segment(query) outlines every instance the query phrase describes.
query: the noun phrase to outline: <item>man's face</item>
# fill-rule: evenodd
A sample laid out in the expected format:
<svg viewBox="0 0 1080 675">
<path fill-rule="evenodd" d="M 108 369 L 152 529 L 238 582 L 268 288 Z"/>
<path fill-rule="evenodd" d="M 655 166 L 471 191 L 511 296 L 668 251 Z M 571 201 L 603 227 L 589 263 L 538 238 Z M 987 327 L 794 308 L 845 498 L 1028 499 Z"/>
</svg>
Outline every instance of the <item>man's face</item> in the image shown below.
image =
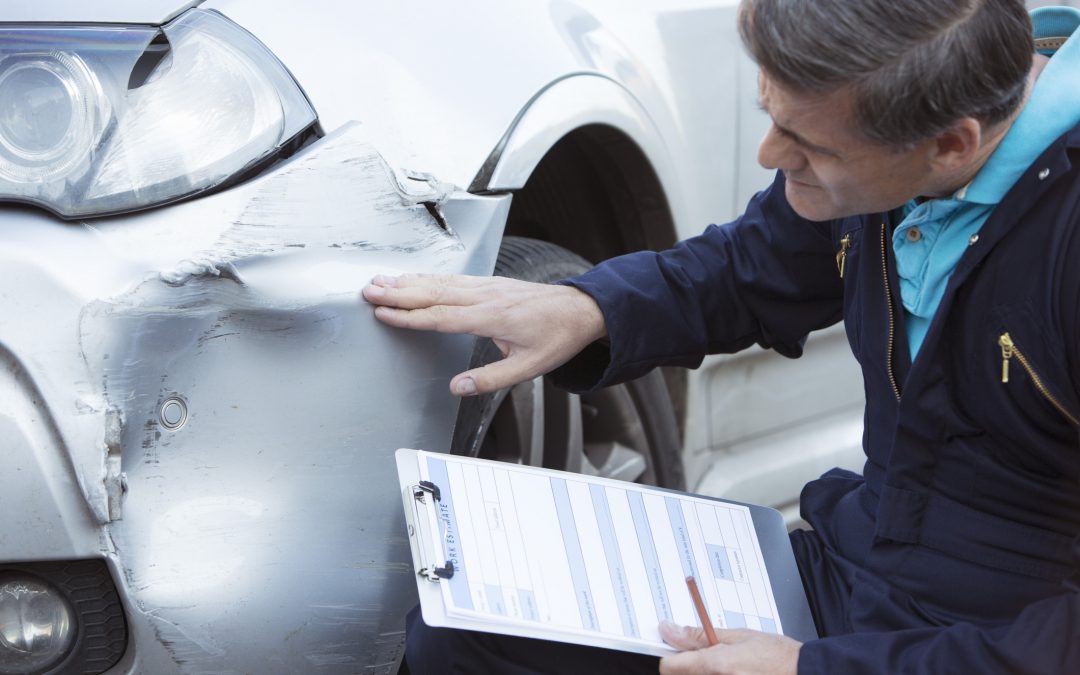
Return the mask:
<svg viewBox="0 0 1080 675">
<path fill-rule="evenodd" d="M 763 74 L 760 78 L 760 106 L 772 118 L 773 124 L 759 146 L 758 161 L 765 168 L 782 170 L 786 178 L 786 197 L 796 212 L 803 217 L 818 221 L 859 214 L 882 212 L 892 209 L 919 195 L 928 194 L 937 178 L 933 176 L 930 161 L 932 141 L 922 142 L 909 150 L 897 151 L 866 139 L 855 130 L 850 93 L 845 89 L 826 94 L 801 94 L 781 87 Z"/>
</svg>

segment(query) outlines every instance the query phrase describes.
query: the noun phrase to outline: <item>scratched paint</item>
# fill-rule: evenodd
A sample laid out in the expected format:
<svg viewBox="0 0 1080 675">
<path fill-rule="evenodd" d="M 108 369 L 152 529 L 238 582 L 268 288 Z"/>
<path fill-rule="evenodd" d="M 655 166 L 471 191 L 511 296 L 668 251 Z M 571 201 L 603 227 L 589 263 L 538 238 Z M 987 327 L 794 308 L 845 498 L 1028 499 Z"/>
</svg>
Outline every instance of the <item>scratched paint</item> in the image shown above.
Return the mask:
<svg viewBox="0 0 1080 675">
<path fill-rule="evenodd" d="M 447 199 L 424 181 L 420 194 L 407 194 L 380 156 L 346 131 L 249 188 L 242 209 L 211 246 L 194 251 L 120 295 L 87 304 L 82 323 L 83 342 L 111 354 L 98 370 L 107 400 L 126 409 L 123 462 L 129 483 L 123 519 L 110 526 L 133 589 L 159 640 L 181 672 L 246 672 L 262 668 L 263 658 L 239 657 L 227 648 L 250 620 L 268 634 L 290 635 L 289 645 L 273 655 L 284 672 L 364 671 L 390 616 L 400 619 L 410 602 L 412 573 L 404 562 L 408 545 L 397 531 L 395 490 L 377 499 L 368 482 L 390 486 L 391 465 L 365 453 L 373 445 L 382 457 L 401 436 L 400 410 L 386 410 L 382 424 L 367 419 L 372 392 L 357 386 L 360 376 L 386 381 L 410 371 L 429 379 L 431 366 L 371 370 L 363 344 L 388 337 L 357 304 L 356 292 L 382 258 L 407 258 L 443 263 L 464 259 L 465 247 L 453 231 L 442 227 L 422 201 Z M 180 432 L 164 431 L 155 415 L 163 399 L 179 393 L 189 402 L 190 419 Z M 334 266 L 353 272 L 348 295 L 310 282 Z M 429 423 L 431 405 L 422 406 L 406 427 Z M 452 406 L 434 414 L 445 431 L 452 425 Z M 464 343 L 435 351 L 465 360 Z M 304 617 L 305 629 L 296 631 L 295 616 Z M 335 605 L 344 595 L 354 602 Z"/>
<path fill-rule="evenodd" d="M 415 593 L 391 453 L 399 446 L 442 447 L 450 435 L 457 407 L 445 384 L 470 358 L 471 338 L 398 333 L 376 322 L 357 292 L 374 273 L 421 271 L 490 273 L 509 199 L 465 195 L 429 176 L 390 169 L 353 125 L 346 125 L 259 178 L 212 196 L 129 217 L 70 226 L 39 218 L 23 232 L 36 246 L 0 246 L 0 280 L 11 296 L 0 296 L 0 345 L 17 354 L 37 395 L 22 395 L 21 404 L 55 416 L 55 450 L 72 458 L 68 468 L 47 467 L 32 488 L 37 495 L 65 494 L 75 505 L 40 502 L 19 538 L 45 541 L 56 556 L 104 554 L 116 567 L 135 646 L 119 666 L 119 672 L 190 673 L 390 672 L 402 650 L 402 622 Z M 159 418 L 161 404 L 176 395 L 188 404 L 188 421 L 178 430 L 165 429 Z M 438 204 L 447 222 L 435 218 L 428 204 Z M 33 523 L 50 523 L 48 538 Z M 32 319 L 14 322 L 10 311 Z M 43 443 L 38 432 L 26 445 Z M 33 315 L 34 303 L 49 309 Z"/>
<path fill-rule="evenodd" d="M 362 140 L 356 126 L 351 124 L 330 138 L 319 150 L 298 158 L 278 173 L 257 185 L 233 224 L 219 236 L 210 249 L 197 252 L 160 273 L 163 281 L 176 286 L 197 275 L 219 276 L 236 261 L 276 255 L 294 249 L 330 249 L 397 252 L 411 255 L 424 250 L 434 255 L 463 251 L 463 245 L 453 232 L 444 230 L 423 204 L 444 202 L 453 188 L 421 174 L 421 180 L 400 179 L 376 151 Z"/>
</svg>

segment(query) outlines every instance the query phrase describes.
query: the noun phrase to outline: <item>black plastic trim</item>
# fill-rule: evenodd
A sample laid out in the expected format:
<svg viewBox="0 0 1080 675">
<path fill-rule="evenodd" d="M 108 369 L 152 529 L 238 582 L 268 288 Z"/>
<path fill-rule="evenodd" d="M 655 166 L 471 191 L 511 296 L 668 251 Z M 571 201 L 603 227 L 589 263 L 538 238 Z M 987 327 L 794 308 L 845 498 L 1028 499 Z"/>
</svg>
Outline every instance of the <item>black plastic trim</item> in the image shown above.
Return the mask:
<svg viewBox="0 0 1080 675">
<path fill-rule="evenodd" d="M 46 671 L 24 675 L 97 675 L 108 670 L 122 658 L 127 648 L 128 628 L 121 601 L 105 561 L 100 559 L 13 563 L 0 563 L 0 574 L 11 572 L 40 579 L 58 590 L 69 602 L 76 616 L 76 635 L 74 644 L 60 663 Z"/>
</svg>

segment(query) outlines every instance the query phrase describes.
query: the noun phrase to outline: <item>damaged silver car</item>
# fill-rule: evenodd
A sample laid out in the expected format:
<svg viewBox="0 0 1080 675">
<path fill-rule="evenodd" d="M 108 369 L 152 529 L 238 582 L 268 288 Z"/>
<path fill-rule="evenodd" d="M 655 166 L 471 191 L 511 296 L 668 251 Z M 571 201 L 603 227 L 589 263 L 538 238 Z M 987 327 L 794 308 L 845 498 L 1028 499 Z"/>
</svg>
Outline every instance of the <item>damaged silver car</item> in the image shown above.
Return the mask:
<svg viewBox="0 0 1080 675">
<path fill-rule="evenodd" d="M 398 332 L 377 323 L 358 291 L 374 274 L 409 272 L 500 274 L 550 282 L 624 251 L 663 247 L 729 217 L 767 177 L 754 165 L 754 142 L 764 122 L 754 109 L 755 73 L 733 33 L 736 2 L 587 0 L 354 3 L 229 0 L 126 0 L 104 3 L 0 3 L 0 454 L 0 675 L 55 673 L 394 673 L 403 654 L 403 617 L 416 598 L 392 456 L 398 446 L 450 451 L 692 489 L 791 508 L 806 477 L 859 453 L 860 387 L 840 334 L 816 335 L 801 374 L 788 369 L 776 377 L 764 352 L 710 359 L 699 372 L 663 372 L 583 398 L 557 391 L 542 379 L 462 403 L 448 392 L 448 379 L 473 361 L 495 358 L 491 346 L 466 337 Z"/>
</svg>

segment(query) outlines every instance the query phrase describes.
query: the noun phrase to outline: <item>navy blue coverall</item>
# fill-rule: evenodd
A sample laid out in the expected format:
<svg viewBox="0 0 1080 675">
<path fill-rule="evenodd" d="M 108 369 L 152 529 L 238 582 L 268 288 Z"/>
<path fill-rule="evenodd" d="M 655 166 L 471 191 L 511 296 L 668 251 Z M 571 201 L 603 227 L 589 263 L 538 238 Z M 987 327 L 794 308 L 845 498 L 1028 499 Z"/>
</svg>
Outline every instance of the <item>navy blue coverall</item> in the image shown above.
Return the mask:
<svg viewBox="0 0 1080 675">
<path fill-rule="evenodd" d="M 891 245 L 895 214 L 873 214 L 817 223 L 800 218 L 786 202 L 782 177 L 752 200 L 744 216 L 660 253 L 646 251 L 615 258 L 568 282 L 594 297 L 603 311 L 611 344 L 593 344 L 554 374 L 563 385 L 580 391 L 632 379 L 659 365 L 697 367 L 705 354 L 737 351 L 755 343 L 792 357 L 800 356 L 806 334 L 841 320 L 864 375 L 866 397 L 863 476 L 835 469 L 807 485 L 801 496 L 802 514 L 815 532 L 795 534 L 793 542 L 822 639 L 806 643 L 800 652 L 799 673 L 975 673 L 1080 673 L 1080 238 L 1080 127 L 1053 143 L 1019 180 L 971 242 L 956 269 L 914 364 L 908 352 Z M 456 635 L 414 625 L 408 655 L 422 673 L 425 645 L 440 644 L 439 667 L 460 672 L 575 672 L 574 648 L 501 637 Z M 624 656 L 614 670 L 656 671 L 656 659 Z M 581 672 L 606 671 L 584 660 Z M 838 254 L 844 247 L 843 276 L 838 274 Z"/>
</svg>

